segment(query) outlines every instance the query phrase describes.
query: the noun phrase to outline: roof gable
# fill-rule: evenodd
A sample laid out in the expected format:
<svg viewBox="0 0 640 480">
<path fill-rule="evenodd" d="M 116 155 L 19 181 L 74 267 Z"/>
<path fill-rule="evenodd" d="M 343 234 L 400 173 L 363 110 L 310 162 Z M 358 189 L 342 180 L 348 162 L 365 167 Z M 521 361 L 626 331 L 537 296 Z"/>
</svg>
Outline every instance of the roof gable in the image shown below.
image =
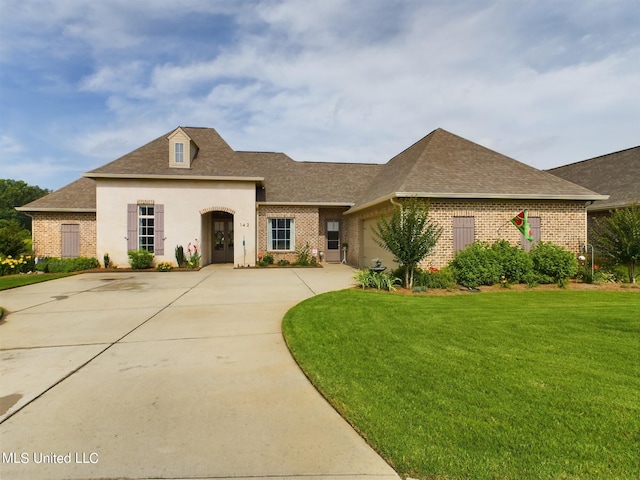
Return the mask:
<svg viewBox="0 0 640 480">
<path fill-rule="evenodd" d="M 204 128 L 181 127 L 161 136 L 141 147 L 103 166 L 86 173 L 87 177 L 154 175 L 174 176 L 178 175 L 191 176 L 231 176 L 236 175 L 241 171 L 241 167 L 238 163 L 236 153 L 213 128 Z M 170 137 L 178 132 L 183 132 L 197 147 L 197 154 L 191 161 L 190 168 L 172 168 L 169 161 L 170 143 Z"/>
<path fill-rule="evenodd" d="M 598 196 L 594 192 L 522 163 L 442 129 L 437 129 L 389 161 L 357 201 L 356 210 L 393 196 L 412 196 L 448 198 L 503 198 L 560 199 L 565 198 L 590 200 Z"/>
</svg>

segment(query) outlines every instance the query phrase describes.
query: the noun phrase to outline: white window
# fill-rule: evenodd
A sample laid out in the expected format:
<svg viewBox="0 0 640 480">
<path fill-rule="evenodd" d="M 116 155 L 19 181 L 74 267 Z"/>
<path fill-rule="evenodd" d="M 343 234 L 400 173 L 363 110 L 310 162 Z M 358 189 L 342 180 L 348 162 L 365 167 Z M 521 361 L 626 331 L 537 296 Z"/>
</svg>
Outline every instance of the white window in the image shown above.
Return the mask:
<svg viewBox="0 0 640 480">
<path fill-rule="evenodd" d="M 153 205 L 138 205 L 138 249 L 154 252 L 155 238 L 155 214 Z"/>
<path fill-rule="evenodd" d="M 177 163 L 183 163 L 184 161 L 184 144 L 182 143 L 175 143 L 175 151 L 174 162 Z"/>
<path fill-rule="evenodd" d="M 294 219 L 290 218 L 273 218 L 268 220 L 268 250 L 273 250 L 290 251 L 295 249 L 295 236 Z"/>
</svg>

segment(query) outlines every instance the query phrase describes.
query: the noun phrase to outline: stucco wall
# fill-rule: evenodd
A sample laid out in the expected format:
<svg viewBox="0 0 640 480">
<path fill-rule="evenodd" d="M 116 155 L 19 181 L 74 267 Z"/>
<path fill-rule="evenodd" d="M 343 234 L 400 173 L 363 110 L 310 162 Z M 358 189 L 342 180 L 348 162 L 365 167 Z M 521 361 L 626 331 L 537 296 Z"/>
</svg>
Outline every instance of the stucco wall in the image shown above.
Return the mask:
<svg viewBox="0 0 640 480">
<path fill-rule="evenodd" d="M 254 265 L 255 251 L 255 184 L 250 182 L 183 180 L 128 180 L 98 179 L 96 188 L 97 204 L 97 252 L 100 257 L 108 252 L 113 262 L 122 267 L 128 266 L 127 247 L 127 205 L 150 201 L 164 205 L 165 247 L 164 255 L 156 255 L 155 262 L 170 261 L 175 264 L 174 248 L 182 244 L 186 251 L 188 243 L 198 240 L 201 250 L 205 251 L 210 247 L 206 244 L 210 236 L 203 229 L 202 215 L 214 209 L 223 208 L 234 214 L 234 265 L 242 265 L 246 258 L 247 265 Z M 246 254 L 241 246 L 244 238 Z"/>
<path fill-rule="evenodd" d="M 540 217 L 541 227 L 541 241 L 552 242 L 561 246 L 571 252 L 577 254 L 586 240 L 587 228 L 587 219 L 584 201 L 503 201 L 481 200 L 445 200 L 430 201 L 430 218 L 444 229 L 433 254 L 425 259 L 423 266 L 443 267 L 454 257 L 453 236 L 453 218 L 459 216 L 469 216 L 475 218 L 475 239 L 490 242 L 500 239 L 505 239 L 515 245 L 520 243 L 520 233 L 509 221 L 522 210 L 527 209 L 530 217 Z M 349 241 L 350 245 L 348 259 L 350 264 L 362 267 L 362 244 L 361 233 L 362 220 L 376 218 L 390 209 L 390 203 L 372 209 L 347 216 L 349 224 Z"/>
<path fill-rule="evenodd" d="M 54 257 L 59 258 L 62 254 L 62 224 L 75 224 L 79 225 L 80 235 L 80 247 L 79 256 L 90 257 L 97 257 L 96 248 L 96 213 L 46 212 L 35 212 L 31 214 L 33 218 L 32 223 L 32 233 L 34 254 L 39 257 Z M 99 260 L 102 261 L 100 256 Z"/>
</svg>

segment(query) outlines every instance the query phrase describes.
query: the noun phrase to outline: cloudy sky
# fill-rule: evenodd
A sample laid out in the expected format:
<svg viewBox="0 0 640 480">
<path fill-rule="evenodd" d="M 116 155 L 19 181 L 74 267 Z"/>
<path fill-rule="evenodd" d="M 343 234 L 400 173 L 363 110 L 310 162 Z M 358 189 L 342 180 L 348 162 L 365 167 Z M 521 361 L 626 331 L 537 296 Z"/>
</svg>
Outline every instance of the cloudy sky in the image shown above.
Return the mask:
<svg viewBox="0 0 640 480">
<path fill-rule="evenodd" d="M 82 173 L 114 159 L 179 126 L 214 126 L 235 150 L 281 151 L 300 161 L 338 161 L 383 163 L 430 132 L 440 127 L 536 167 L 549 168 L 636 146 L 640 141 L 640 0 L 182 0 L 0 0 L 0 176 L 55 189 L 77 179 Z"/>
</svg>

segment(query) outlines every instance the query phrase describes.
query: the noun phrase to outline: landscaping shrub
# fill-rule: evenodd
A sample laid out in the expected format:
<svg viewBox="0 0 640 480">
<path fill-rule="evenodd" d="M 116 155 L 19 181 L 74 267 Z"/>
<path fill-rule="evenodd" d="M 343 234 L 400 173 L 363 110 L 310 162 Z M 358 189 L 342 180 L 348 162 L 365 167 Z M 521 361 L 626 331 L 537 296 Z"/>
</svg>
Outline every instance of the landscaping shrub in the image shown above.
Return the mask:
<svg viewBox="0 0 640 480">
<path fill-rule="evenodd" d="M 26 273 L 34 270 L 35 269 L 33 257 L 29 255 L 21 255 L 16 258 L 10 255 L 6 256 L 0 255 L 0 276 L 22 273 Z"/>
<path fill-rule="evenodd" d="M 500 280 L 509 284 L 521 283 L 526 275 L 533 271 L 533 262 L 530 256 L 521 248 L 517 246 L 513 246 L 506 240 L 496 240 L 491 248 L 500 270 L 499 275 Z"/>
<path fill-rule="evenodd" d="M 28 252 L 26 241 L 30 240 L 30 235 L 29 231 L 21 227 L 20 223 L 16 220 L 0 220 L 0 254 L 5 258 L 9 257 L 16 258 Z"/>
<path fill-rule="evenodd" d="M 128 253 L 129 259 L 129 263 L 132 269 L 145 269 L 151 267 L 153 260 L 153 254 L 146 250 L 141 249 L 137 251 L 131 250 Z"/>
<path fill-rule="evenodd" d="M 272 254 L 266 253 L 268 254 L 263 255 L 262 260 L 266 265 L 270 265 L 274 263 L 274 258 Z"/>
<path fill-rule="evenodd" d="M 290 265 L 290 264 L 289 260 L 285 259 L 279 259 L 277 263 L 278 266 L 286 266 Z"/>
<path fill-rule="evenodd" d="M 185 255 L 184 253 L 184 249 L 182 245 L 177 245 L 175 249 L 175 256 L 178 267 L 184 267 L 186 263 Z"/>
<path fill-rule="evenodd" d="M 49 272 L 48 267 L 48 263 L 50 259 L 49 257 L 39 257 L 37 263 L 35 263 L 35 270 L 39 272 L 45 273 Z"/>
<path fill-rule="evenodd" d="M 456 284 L 452 269 L 448 267 L 446 267 L 439 269 L 433 267 L 429 267 L 426 271 L 421 270 L 414 272 L 414 285 L 420 287 L 435 289 L 448 289 L 454 287 Z"/>
<path fill-rule="evenodd" d="M 567 279 L 576 275 L 578 270 L 578 265 L 576 257 L 571 253 L 561 247 L 550 242 L 540 242 L 532 248 L 530 255 L 533 262 L 533 268 L 535 273 L 542 276 L 551 278 L 552 282 L 545 283 L 560 283 Z"/>
<path fill-rule="evenodd" d="M 432 267 L 428 267 L 426 271 L 416 266 L 414 270 L 414 286 L 436 289 L 446 289 L 455 287 L 456 283 L 451 267 L 446 267 L 439 269 Z M 392 271 L 391 275 L 399 279 L 399 285 L 408 288 L 405 284 L 406 272 L 404 265 Z M 413 291 L 424 291 L 423 289 L 415 290 Z"/>
<path fill-rule="evenodd" d="M 296 250 L 296 260 L 291 264 L 302 266 L 309 266 L 316 265 L 317 262 L 315 257 L 311 255 L 310 251 L 310 247 L 308 243 L 306 243 L 305 246 L 300 248 Z"/>
<path fill-rule="evenodd" d="M 487 242 L 476 241 L 463 250 L 456 252 L 454 260 L 450 263 L 456 282 L 466 287 L 474 288 L 480 285 L 492 285 L 499 282 L 502 269 L 496 258 L 496 253 Z"/>
<path fill-rule="evenodd" d="M 54 273 L 65 273 L 86 270 L 99 267 L 100 265 L 98 259 L 91 257 L 79 257 L 75 258 L 51 258 L 41 259 L 35 268 L 40 271 Z"/>
<path fill-rule="evenodd" d="M 200 252 L 197 239 L 195 239 L 194 243 L 189 242 L 185 259 L 186 261 L 186 266 L 189 270 L 197 268 L 200 266 L 201 255 Z"/>
<path fill-rule="evenodd" d="M 401 278 L 395 277 L 392 273 L 382 272 L 375 272 L 367 269 L 365 270 L 357 270 L 354 275 L 354 279 L 358 285 L 363 289 L 368 288 L 375 288 L 378 290 L 396 291 L 396 285 L 401 284 Z"/>
<path fill-rule="evenodd" d="M 161 262 L 156 266 L 156 270 L 160 272 L 170 272 L 173 268 L 173 266 L 171 262 L 170 262 L 164 261 L 166 262 Z"/>
</svg>

